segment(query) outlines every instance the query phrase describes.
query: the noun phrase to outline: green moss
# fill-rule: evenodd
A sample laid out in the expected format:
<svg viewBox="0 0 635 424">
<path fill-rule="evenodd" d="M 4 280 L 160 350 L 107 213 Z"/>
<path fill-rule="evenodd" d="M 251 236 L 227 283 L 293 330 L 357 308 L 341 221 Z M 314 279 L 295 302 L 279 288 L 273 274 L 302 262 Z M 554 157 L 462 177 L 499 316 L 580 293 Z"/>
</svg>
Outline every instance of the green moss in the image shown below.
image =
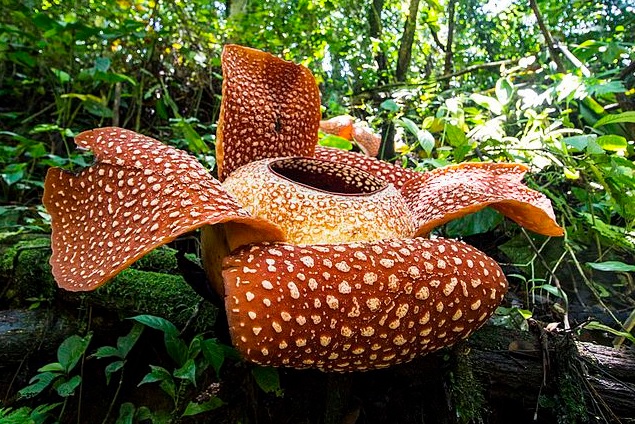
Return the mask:
<svg viewBox="0 0 635 424">
<path fill-rule="evenodd" d="M 483 387 L 473 374 L 469 353 L 469 349 L 465 344 L 454 348 L 454 361 L 450 377 L 451 382 L 450 391 L 450 395 L 454 404 L 458 423 L 474 423 L 483 422 L 483 416 L 485 400 Z"/>
<path fill-rule="evenodd" d="M 47 235 L 35 234 L 22 234 L 19 240 L 12 240 L 15 244 L 5 247 L 0 254 L 0 276 L 3 282 L 4 300 L 9 302 L 9 307 L 17 307 L 24 306 L 30 302 L 25 299 L 35 298 L 45 301 L 50 301 L 55 297 L 56 291 L 49 264 L 50 250 L 50 240 Z"/>
<path fill-rule="evenodd" d="M 215 321 L 217 310 L 214 306 L 202 300 L 184 280 L 181 276 L 130 269 L 123 271 L 109 283 L 90 293 L 85 294 L 86 300 L 90 303 L 131 316 L 142 313 L 159 316 L 169 320 L 182 329 L 188 322 L 191 329 L 197 332 L 207 331 L 211 329 Z"/>
<path fill-rule="evenodd" d="M 140 270 L 157 272 L 167 274 L 178 274 L 179 270 L 176 255 L 177 250 L 164 246 L 163 246 L 153 250 L 141 258 L 132 265 L 132 268 Z"/>
</svg>

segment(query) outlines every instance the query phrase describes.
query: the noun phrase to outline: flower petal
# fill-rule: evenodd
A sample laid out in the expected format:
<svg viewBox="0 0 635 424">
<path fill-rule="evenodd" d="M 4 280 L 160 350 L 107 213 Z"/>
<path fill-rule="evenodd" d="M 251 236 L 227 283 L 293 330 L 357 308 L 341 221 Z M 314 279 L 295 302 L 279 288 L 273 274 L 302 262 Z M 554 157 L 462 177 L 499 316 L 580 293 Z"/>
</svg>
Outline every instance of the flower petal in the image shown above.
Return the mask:
<svg viewBox="0 0 635 424">
<path fill-rule="evenodd" d="M 317 146 L 315 150 L 315 156 L 316 158 L 349 165 L 362 169 L 362 170 L 382 179 L 387 182 L 394 184 L 397 189 L 401 189 L 402 186 L 411 179 L 419 177 L 422 173 L 373 158 L 360 153 L 347 151 L 339 149 L 321 146 Z"/>
<path fill-rule="evenodd" d="M 47 173 L 43 202 L 52 219 L 52 250 L 51 263 L 54 276 L 61 287 L 71 291 L 91 290 L 97 287 L 152 249 L 202 225 L 233 221 L 258 229 L 257 236 L 249 241 L 283 240 L 282 233 L 275 225 L 264 220 L 250 217 L 207 171 L 192 156 L 145 136 L 119 128 L 104 128 L 82 133 L 75 138 L 79 146 L 93 150 L 97 163 L 76 175 L 54 168 Z"/>
<path fill-rule="evenodd" d="M 317 142 L 317 133 L 321 114 L 319 91 L 313 75 L 307 68 L 275 57 L 271 54 L 249 48 L 233 45 L 226 45 L 222 53 L 223 81 L 222 103 L 218 127 L 216 149 L 219 177 L 222 182 L 234 169 L 253 161 L 271 157 L 296 156 L 312 156 Z"/>
<path fill-rule="evenodd" d="M 434 228 L 449 221 L 480 210 L 487 206 L 491 206 L 522 226 L 532 231 L 549 236 L 559 236 L 563 234 L 562 228 L 556 223 L 554 213 L 549 199 L 541 193 L 531 189 L 522 184 L 522 179 L 527 169 L 523 164 L 466 163 L 442 168 L 425 173 L 405 184 L 401 190 L 416 218 L 418 228 L 417 235 L 426 235 Z"/>
<path fill-rule="evenodd" d="M 507 282 L 499 266 L 483 253 L 461 242 L 451 240 L 418 238 L 385 240 L 376 242 L 316 245 L 292 245 L 284 243 L 263 243 L 239 249 L 225 260 L 223 273 L 226 295 L 226 307 L 233 343 L 247 359 L 265 365 L 301 368 L 316 368 L 326 371 L 356 371 L 387 367 L 452 344 L 466 337 L 483 324 L 500 302 L 507 288 Z"/>
</svg>

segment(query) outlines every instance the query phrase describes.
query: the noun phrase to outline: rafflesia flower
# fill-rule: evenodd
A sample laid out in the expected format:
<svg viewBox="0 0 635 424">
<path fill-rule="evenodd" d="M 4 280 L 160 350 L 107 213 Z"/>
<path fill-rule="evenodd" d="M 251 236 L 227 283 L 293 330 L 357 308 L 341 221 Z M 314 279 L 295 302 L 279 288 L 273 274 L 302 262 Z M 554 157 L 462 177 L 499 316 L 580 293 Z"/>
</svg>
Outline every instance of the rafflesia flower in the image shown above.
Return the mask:
<svg viewBox="0 0 635 424">
<path fill-rule="evenodd" d="M 77 135 L 76 145 L 94 151 L 95 164 L 76 175 L 52 168 L 46 178 L 44 203 L 52 218 L 52 271 L 59 285 L 68 290 L 94 290 L 150 250 L 194 229 L 201 228 L 203 261 L 211 284 L 224 298 L 233 343 L 245 358 L 261 364 L 338 371 L 370 370 L 400 363 L 464 339 L 488 319 L 505 294 L 508 285 L 500 267 L 483 253 L 460 241 L 426 237 L 434 227 L 489 205 L 526 228 L 547 235 L 562 235 L 547 198 L 521 184 L 526 167 L 515 164 L 470 163 L 419 173 L 352 152 L 316 146 L 320 114 L 319 92 L 313 77 L 306 68 L 249 48 L 226 46 L 223 53 L 223 97 L 216 146 L 219 183 L 192 156 L 143 135 L 119 128 L 101 128 Z"/>
</svg>

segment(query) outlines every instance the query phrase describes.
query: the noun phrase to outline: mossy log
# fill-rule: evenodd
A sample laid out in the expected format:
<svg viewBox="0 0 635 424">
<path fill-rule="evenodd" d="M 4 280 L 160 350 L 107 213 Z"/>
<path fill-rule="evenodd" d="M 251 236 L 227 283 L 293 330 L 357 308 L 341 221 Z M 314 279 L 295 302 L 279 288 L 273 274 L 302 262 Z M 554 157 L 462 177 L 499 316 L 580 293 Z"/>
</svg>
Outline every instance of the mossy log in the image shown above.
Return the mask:
<svg viewBox="0 0 635 424">
<path fill-rule="evenodd" d="M 448 422 L 534 422 L 534 416 L 541 422 L 635 422 L 635 352 L 576 341 L 570 333 L 545 333 L 537 324 L 532 331 L 524 332 L 489 325 L 481 329 L 466 342 L 454 347 L 387 370 L 336 376 L 309 371 L 280 370 L 285 397 L 256 401 L 253 414 L 247 421 L 258 420 L 265 422 Z M 1 292 L 0 343 L 18 353 L 10 357 L 0 352 L 0 361 L 20 361 L 23 356 L 40 347 L 54 357 L 55 347 L 62 338 L 78 329 L 88 307 L 111 312 L 114 319 L 144 313 L 165 317 L 181 328 L 186 326 L 195 332 L 214 332 L 216 308 L 200 298 L 185 282 L 180 272 L 174 250 L 165 247 L 156 250 L 122 273 L 109 284 L 89 294 L 68 293 L 57 289 L 51 276 L 48 261 L 50 246 L 46 235 L 17 235 L 0 239 L 0 288 Z M 228 393 L 220 393 L 227 407 L 214 413 L 218 422 L 227 422 L 244 412 L 245 399 L 241 387 L 232 387 L 232 373 L 245 367 L 237 367 L 223 381 Z M 10 309 L 23 309 L 38 302 L 40 308 L 33 311 L 6 311 Z M 333 392 L 336 387 L 337 406 L 323 394 Z M 244 375 L 238 375 L 235 381 L 245 381 Z"/>
</svg>

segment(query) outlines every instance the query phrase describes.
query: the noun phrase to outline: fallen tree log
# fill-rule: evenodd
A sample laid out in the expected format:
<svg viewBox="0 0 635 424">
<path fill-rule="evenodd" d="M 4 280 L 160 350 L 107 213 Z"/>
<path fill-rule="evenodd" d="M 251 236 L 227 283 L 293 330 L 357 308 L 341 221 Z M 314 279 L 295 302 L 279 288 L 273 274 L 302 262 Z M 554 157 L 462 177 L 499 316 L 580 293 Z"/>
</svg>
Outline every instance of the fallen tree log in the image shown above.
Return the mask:
<svg viewBox="0 0 635 424">
<path fill-rule="evenodd" d="M 635 351 L 576 341 L 572 333 L 547 333 L 538 326 L 534 331 L 521 331 L 486 325 L 466 342 L 454 347 L 387 370 L 339 376 L 310 371 L 280 370 L 285 396 L 281 398 L 269 396 L 263 401 L 245 389 L 249 367 L 231 367 L 224 379 L 221 394 L 226 406 L 212 415 L 220 422 L 232 422 L 238 415 L 247 421 L 282 422 L 429 422 L 448 423 L 478 421 L 494 423 L 515 422 L 560 422 L 635 422 Z M 192 334 L 213 331 L 217 309 L 200 298 L 185 282 L 179 272 L 174 250 L 166 248 L 156 250 L 104 287 L 87 294 L 68 293 L 57 289 L 51 277 L 48 262 L 50 252 L 47 236 L 16 237 L 0 246 L 0 286 L 3 312 L 0 316 L 0 362 L 4 364 L 3 374 L 10 375 L 29 354 L 47 362 L 54 358 L 55 348 L 64 337 L 85 326 L 86 307 L 104 311 L 114 325 L 102 325 L 100 330 L 116 328 L 119 318 L 139 314 L 151 314 L 167 318 L 180 328 L 188 327 Z M 244 417 L 245 402 L 254 403 L 249 416 Z M 41 303 L 39 309 L 29 311 L 24 309 L 35 302 Z"/>
</svg>

